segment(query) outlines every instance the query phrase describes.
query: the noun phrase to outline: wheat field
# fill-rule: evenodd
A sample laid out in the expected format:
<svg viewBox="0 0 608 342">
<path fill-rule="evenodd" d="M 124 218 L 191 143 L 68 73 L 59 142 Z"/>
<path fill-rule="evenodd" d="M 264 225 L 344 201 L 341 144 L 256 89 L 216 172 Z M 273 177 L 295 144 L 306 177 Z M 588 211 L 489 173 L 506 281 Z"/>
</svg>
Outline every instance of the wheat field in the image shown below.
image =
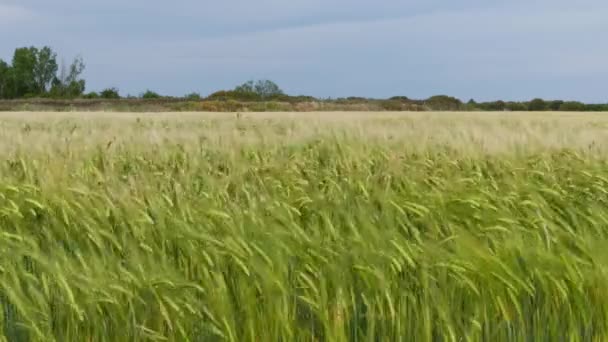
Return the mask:
<svg viewBox="0 0 608 342">
<path fill-rule="evenodd" d="M 556 113 L 160 113 L 0 113 L 0 335 L 7 341 L 606 341 L 608 334 L 608 116 L 601 114 Z"/>
</svg>

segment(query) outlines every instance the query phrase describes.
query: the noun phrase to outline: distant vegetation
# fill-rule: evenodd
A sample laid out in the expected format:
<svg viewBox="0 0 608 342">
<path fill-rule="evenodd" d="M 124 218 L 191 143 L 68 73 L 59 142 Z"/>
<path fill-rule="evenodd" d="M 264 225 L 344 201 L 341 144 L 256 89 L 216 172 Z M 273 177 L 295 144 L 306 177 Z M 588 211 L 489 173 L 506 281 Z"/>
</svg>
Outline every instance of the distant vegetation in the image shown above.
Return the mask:
<svg viewBox="0 0 608 342">
<path fill-rule="evenodd" d="M 16 48 L 11 65 L 0 59 L 0 98 L 6 99 L 42 97 L 57 98 L 72 98 L 83 97 L 85 88 L 85 80 L 80 77 L 85 67 L 82 57 L 78 57 L 69 65 L 59 65 L 57 61 L 57 54 L 49 47 L 44 47 L 40 49 L 33 47 Z"/>
<path fill-rule="evenodd" d="M 411 99 L 405 96 L 397 96 L 386 99 L 376 99 L 357 97 L 352 97 L 333 99 L 321 99 L 310 96 L 294 96 L 286 94 L 277 84 L 269 80 L 249 81 L 230 90 L 219 90 L 206 97 L 194 92 L 181 97 L 164 96 L 152 90 L 147 90 L 136 97 L 130 96 L 121 96 L 117 88 L 108 88 L 98 92 L 85 93 L 86 82 L 81 76 L 85 68 L 84 60 L 77 56 L 70 65 L 60 65 L 57 61 L 57 55 L 49 46 L 41 48 L 25 47 L 16 49 L 11 64 L 0 59 L 0 100 L 12 100 L 0 102 L 0 110 L 21 110 L 28 108 L 43 110 L 62 110 L 66 108 L 79 109 L 146 111 L 283 111 L 343 110 L 354 111 L 608 111 L 608 104 L 589 104 L 573 101 L 535 99 L 521 102 L 513 101 L 507 102 L 500 100 L 489 102 L 477 102 L 472 99 L 465 103 L 459 99 L 444 95 L 433 96 L 427 99 Z"/>
</svg>

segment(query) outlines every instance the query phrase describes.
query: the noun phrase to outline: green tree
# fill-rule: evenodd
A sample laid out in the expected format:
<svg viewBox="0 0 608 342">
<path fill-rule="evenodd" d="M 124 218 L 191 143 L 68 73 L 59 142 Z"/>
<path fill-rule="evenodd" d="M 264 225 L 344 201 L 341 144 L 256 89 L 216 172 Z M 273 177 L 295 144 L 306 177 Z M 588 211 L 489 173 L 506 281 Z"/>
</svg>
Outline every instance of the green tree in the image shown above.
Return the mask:
<svg viewBox="0 0 608 342">
<path fill-rule="evenodd" d="M 58 70 L 58 66 L 56 58 L 56 54 L 50 47 L 46 46 L 39 50 L 35 50 L 35 63 L 33 67 L 33 75 L 35 87 L 35 92 L 38 94 L 42 94 L 48 92 L 53 81 L 56 76 Z"/>
<path fill-rule="evenodd" d="M 78 56 L 72 62 L 67 70 L 66 70 L 65 66 L 62 66 L 60 74 L 54 79 L 51 94 L 54 97 L 63 97 L 72 98 L 81 96 L 84 92 L 86 87 L 86 81 L 80 77 L 86 68 L 82 57 Z"/>
<path fill-rule="evenodd" d="M 228 95 L 234 95 L 235 99 L 249 101 L 261 100 L 265 100 L 285 94 L 283 92 L 277 84 L 269 80 L 259 80 L 255 82 L 251 80 L 243 84 L 236 87 L 232 93 L 233 94 L 228 93 Z"/>
<path fill-rule="evenodd" d="M 504 111 L 506 108 L 506 104 L 504 101 L 500 100 L 497 101 L 484 103 L 484 106 L 486 110 L 497 111 Z"/>
<path fill-rule="evenodd" d="M 85 69 L 85 65 L 82 57 L 78 55 L 74 60 L 70 66 L 66 84 L 68 89 L 67 93 L 71 96 L 79 96 L 84 93 L 86 87 L 86 83 L 84 79 L 80 78 Z"/>
<path fill-rule="evenodd" d="M 537 98 L 535 99 L 534 99 L 529 103 L 528 108 L 531 111 L 543 111 L 547 109 L 547 105 L 545 101 L 543 99 Z"/>
<path fill-rule="evenodd" d="M 197 101 L 202 99 L 201 95 L 199 93 L 193 92 L 194 93 L 186 94 L 184 98 L 191 101 Z"/>
<path fill-rule="evenodd" d="M 435 110 L 458 110 L 462 108 L 462 103 L 459 99 L 452 97 L 444 95 L 440 95 L 436 96 L 433 96 L 426 100 L 425 103 L 430 109 Z"/>
<path fill-rule="evenodd" d="M 22 97 L 26 95 L 32 95 L 37 93 L 37 86 L 34 73 L 37 63 L 38 48 L 32 47 L 17 48 L 14 53 L 12 63 L 12 71 L 11 75 L 12 77 L 13 97 Z"/>
<path fill-rule="evenodd" d="M 143 99 L 158 99 L 162 97 L 162 96 L 155 92 L 150 90 L 146 90 L 140 97 Z"/>
<path fill-rule="evenodd" d="M 100 95 L 96 92 L 89 92 L 91 93 L 83 94 L 82 96 L 83 98 L 88 99 L 96 99 L 100 98 Z"/>
<path fill-rule="evenodd" d="M 79 77 L 84 70 L 85 66 L 81 57 L 77 57 L 68 68 L 62 67 L 60 75 L 57 75 L 58 70 L 57 55 L 50 47 L 46 46 L 41 48 L 31 47 L 24 47 L 15 49 L 12 61 L 12 65 L 8 65 L 5 61 L 0 63 L 0 98 L 20 98 L 26 96 L 38 96 L 50 94 L 51 96 L 66 97 L 76 97 L 82 95 L 85 89 L 85 81 Z"/>
<path fill-rule="evenodd" d="M 11 76 L 11 67 L 4 61 L 0 59 L 0 99 L 6 99 L 11 97 L 9 90 L 10 83 L 9 80 Z"/>
<path fill-rule="evenodd" d="M 506 105 L 506 109 L 508 109 L 510 111 L 527 111 L 528 109 L 524 103 L 518 102 L 508 102 Z"/>
<path fill-rule="evenodd" d="M 256 83 L 254 87 L 254 91 L 259 97 L 263 99 L 267 99 L 285 94 L 283 92 L 277 84 L 269 80 L 261 80 Z"/>
<path fill-rule="evenodd" d="M 553 101 L 549 101 L 547 104 L 547 108 L 552 111 L 558 111 L 560 108 L 564 103 L 564 101 L 560 100 L 557 100 Z"/>
<path fill-rule="evenodd" d="M 102 90 L 100 94 L 99 94 L 101 98 L 108 99 L 120 99 L 120 97 L 119 90 L 116 88 L 109 88 Z"/>
<path fill-rule="evenodd" d="M 579 111 L 585 111 L 587 107 L 583 103 L 575 101 L 567 101 L 569 102 L 565 102 L 560 106 L 559 110 L 562 111 L 570 111 L 574 112 Z"/>
<path fill-rule="evenodd" d="M 234 91 L 238 93 L 255 93 L 255 90 L 254 81 L 250 80 L 239 86 L 235 87 Z"/>
</svg>

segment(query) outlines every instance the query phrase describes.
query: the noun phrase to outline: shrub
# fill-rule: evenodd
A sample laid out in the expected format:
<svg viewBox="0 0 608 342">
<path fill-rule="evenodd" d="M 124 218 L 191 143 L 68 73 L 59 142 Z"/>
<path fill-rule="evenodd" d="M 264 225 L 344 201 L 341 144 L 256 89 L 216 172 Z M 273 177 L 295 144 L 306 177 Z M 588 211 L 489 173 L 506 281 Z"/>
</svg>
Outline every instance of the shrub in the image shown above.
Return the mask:
<svg viewBox="0 0 608 342">
<path fill-rule="evenodd" d="M 396 100 L 384 100 L 380 102 L 380 106 L 385 110 L 390 111 L 401 111 L 403 108 L 403 102 L 400 100 L 394 99 Z"/>
<path fill-rule="evenodd" d="M 98 99 L 100 96 L 101 95 L 96 92 L 90 92 L 88 93 L 83 95 L 82 97 L 86 99 Z"/>
<path fill-rule="evenodd" d="M 103 90 L 102 90 L 100 94 L 100 97 L 106 99 L 120 99 L 120 97 L 119 92 L 117 88 L 108 88 Z"/>
<path fill-rule="evenodd" d="M 608 111 L 608 104 L 586 104 L 585 106 L 584 104 L 585 111 Z"/>
<path fill-rule="evenodd" d="M 537 98 L 535 99 L 534 99 L 529 103 L 528 108 L 531 111 L 544 111 L 547 109 L 547 105 L 545 101 L 543 99 Z"/>
<path fill-rule="evenodd" d="M 586 109 L 584 104 L 580 102 L 574 101 L 567 101 L 569 102 L 564 102 L 559 108 L 560 111 L 583 111 Z"/>
<path fill-rule="evenodd" d="M 554 101 L 549 101 L 547 104 L 547 108 L 552 111 L 558 111 L 564 103 L 564 101 L 560 100 L 556 100 Z"/>
<path fill-rule="evenodd" d="M 526 111 L 527 109 L 526 105 L 524 103 L 518 102 L 510 102 L 506 104 L 506 109 L 510 111 Z"/>
<path fill-rule="evenodd" d="M 162 96 L 157 93 L 150 90 L 146 90 L 140 97 L 143 99 L 158 99 L 162 97 Z"/>
<path fill-rule="evenodd" d="M 462 103 L 459 99 L 452 97 L 444 95 L 439 95 L 431 97 L 425 101 L 425 105 L 429 107 L 432 110 L 457 110 L 462 109 Z"/>
<path fill-rule="evenodd" d="M 211 112 L 219 112 L 221 111 L 219 102 L 217 101 L 204 101 L 200 103 L 199 108 L 200 111 Z"/>
<path fill-rule="evenodd" d="M 194 101 L 201 100 L 202 98 L 200 94 L 195 92 L 188 94 L 183 97 L 188 100 L 192 100 Z"/>
</svg>

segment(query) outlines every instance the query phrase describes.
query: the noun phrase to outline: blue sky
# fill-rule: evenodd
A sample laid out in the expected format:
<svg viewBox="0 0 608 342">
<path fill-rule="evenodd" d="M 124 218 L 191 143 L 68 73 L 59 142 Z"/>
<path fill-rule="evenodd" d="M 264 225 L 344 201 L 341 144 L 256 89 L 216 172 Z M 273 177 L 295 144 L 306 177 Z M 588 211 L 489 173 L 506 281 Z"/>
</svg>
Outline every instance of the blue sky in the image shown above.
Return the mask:
<svg viewBox="0 0 608 342">
<path fill-rule="evenodd" d="M 438 94 L 449 94 L 463 99 L 490 100 L 498 99 L 523 100 L 535 97 L 567 99 L 608 103 L 608 1 L 604 0 L 400 0 L 227 0 L 223 1 L 191 0 L 157 1 L 149 0 L 0 0 L 0 58 L 8 60 L 16 46 L 49 45 L 68 61 L 78 54 L 83 56 L 87 65 L 86 76 L 89 91 L 115 86 L 123 93 L 136 95 L 149 88 L 166 95 L 181 95 L 194 91 L 205 95 L 215 90 L 232 87 L 249 79 L 269 78 L 275 81 L 288 93 L 330 97 L 353 96 L 386 97 L 397 95 L 420 98 Z"/>
</svg>

